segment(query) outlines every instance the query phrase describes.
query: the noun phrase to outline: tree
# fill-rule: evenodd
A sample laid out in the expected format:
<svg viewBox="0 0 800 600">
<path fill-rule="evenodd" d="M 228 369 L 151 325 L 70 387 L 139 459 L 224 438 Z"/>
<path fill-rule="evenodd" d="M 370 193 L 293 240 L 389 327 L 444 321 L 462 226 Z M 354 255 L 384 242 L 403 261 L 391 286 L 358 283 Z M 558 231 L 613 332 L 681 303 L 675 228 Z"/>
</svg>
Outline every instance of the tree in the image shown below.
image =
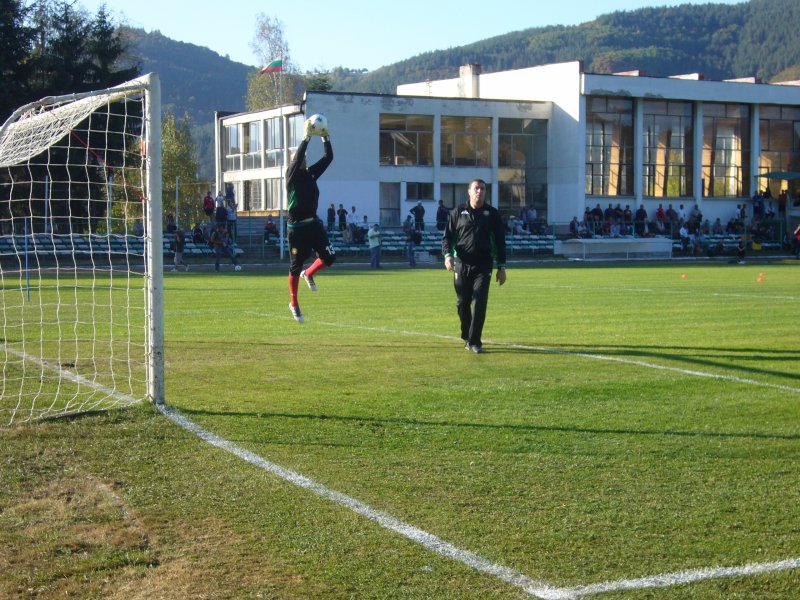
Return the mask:
<svg viewBox="0 0 800 600">
<path fill-rule="evenodd" d="M 252 111 L 275 107 L 284 104 L 298 103 L 302 98 L 305 88 L 303 78 L 297 74 L 291 63 L 289 48 L 284 36 L 282 22 L 259 12 L 257 16 L 256 31 L 251 47 L 263 66 L 277 59 L 282 60 L 282 72 L 261 75 L 257 72 L 249 76 L 246 100 L 247 109 Z"/>
<path fill-rule="evenodd" d="M 122 36 L 120 28 L 111 21 L 105 7 L 101 5 L 89 27 L 90 35 L 87 47 L 90 61 L 87 78 L 93 88 L 102 88 L 109 87 L 134 78 L 140 74 L 140 68 L 137 63 L 124 68 L 121 63 L 126 57 L 128 50 L 128 44 Z"/>
<path fill-rule="evenodd" d="M 128 43 L 122 36 L 119 28 L 111 22 L 104 7 L 100 8 L 93 20 L 84 9 L 76 9 L 73 0 L 39 0 L 28 16 L 31 26 L 35 33 L 33 46 L 28 56 L 31 71 L 28 78 L 28 94 L 19 105 L 45 96 L 72 93 L 113 86 L 139 75 L 138 64 L 123 64 L 128 52 Z"/>
<path fill-rule="evenodd" d="M 178 183 L 178 202 L 179 214 L 175 215 L 178 223 L 184 229 L 193 223 L 203 221 L 202 198 L 205 191 L 201 189 L 198 179 L 199 164 L 197 158 L 197 150 L 191 135 L 191 124 L 187 114 L 180 121 L 168 110 L 162 117 L 162 181 L 165 212 L 172 212 L 170 199 L 175 199 L 176 179 Z"/>
<path fill-rule="evenodd" d="M 331 91 L 333 87 L 328 73 L 320 72 L 306 74 L 305 83 L 306 89 L 309 91 Z"/>
<path fill-rule="evenodd" d="M 0 0 L 0 78 L 4 82 L 0 89 L 0 123 L 4 121 L 18 106 L 27 103 L 30 71 L 30 63 L 29 59 L 36 34 L 34 29 L 26 24 L 31 9 L 24 6 L 20 0 Z"/>
</svg>

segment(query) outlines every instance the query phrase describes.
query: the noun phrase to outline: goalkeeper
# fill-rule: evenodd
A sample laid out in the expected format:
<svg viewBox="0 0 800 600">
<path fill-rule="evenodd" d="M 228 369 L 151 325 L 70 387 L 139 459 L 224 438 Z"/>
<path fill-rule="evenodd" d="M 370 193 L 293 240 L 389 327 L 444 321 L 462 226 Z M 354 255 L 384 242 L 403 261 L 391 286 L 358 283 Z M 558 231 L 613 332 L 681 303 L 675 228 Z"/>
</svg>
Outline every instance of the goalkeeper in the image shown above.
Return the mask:
<svg viewBox="0 0 800 600">
<path fill-rule="evenodd" d="M 317 216 L 318 203 L 320 194 L 317 181 L 334 159 L 329 135 L 326 130 L 321 137 L 324 149 L 324 156 L 310 167 L 306 165 L 306 151 L 312 134 L 310 121 L 306 120 L 304 127 L 304 137 L 297 149 L 287 171 L 288 215 L 287 224 L 290 255 L 290 270 L 288 279 L 290 295 L 289 307 L 294 319 L 302 324 L 304 319 L 298 301 L 298 288 L 301 277 L 312 291 L 317 291 L 317 286 L 313 278 L 316 272 L 333 264 L 335 259 L 335 252 L 330 243 L 323 223 Z M 303 264 L 314 251 L 318 257 L 307 269 L 303 270 Z"/>
</svg>

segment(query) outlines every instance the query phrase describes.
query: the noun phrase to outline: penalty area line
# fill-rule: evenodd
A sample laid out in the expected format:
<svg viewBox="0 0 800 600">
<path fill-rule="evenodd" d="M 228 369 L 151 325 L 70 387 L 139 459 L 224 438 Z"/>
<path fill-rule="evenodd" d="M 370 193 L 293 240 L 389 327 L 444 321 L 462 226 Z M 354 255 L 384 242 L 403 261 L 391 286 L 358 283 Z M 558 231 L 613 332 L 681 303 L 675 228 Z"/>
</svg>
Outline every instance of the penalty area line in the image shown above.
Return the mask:
<svg viewBox="0 0 800 600">
<path fill-rule="evenodd" d="M 395 532 L 437 554 L 459 562 L 480 572 L 491 575 L 526 592 L 541 599 L 557 597 L 558 589 L 533 579 L 508 567 L 493 562 L 472 552 L 457 547 L 432 534 L 404 522 L 382 511 L 375 509 L 352 497 L 329 488 L 301 474 L 287 469 L 206 430 L 173 409 L 164 405 L 156 405 L 159 411 L 182 428 L 194 434 L 207 443 L 236 456 L 256 467 L 273 474 L 296 486 L 309 491 L 366 518 L 391 531 Z"/>
<path fill-rule="evenodd" d="M 769 563 L 755 563 L 732 567 L 714 567 L 667 573 L 633 579 L 625 579 L 568 587 L 558 587 L 530 578 L 522 573 L 451 544 L 432 534 L 400 520 L 385 512 L 376 509 L 352 497 L 327 487 L 299 473 L 287 469 L 206 430 L 175 410 L 163 404 L 156 404 L 157 409 L 165 416 L 187 431 L 197 436 L 202 440 L 294 485 L 341 506 L 372 521 L 385 529 L 392 531 L 444 557 L 461 563 L 479 572 L 485 573 L 520 589 L 529 595 L 544 600 L 576 600 L 583 597 L 608 593 L 678 586 L 711 579 L 751 576 L 770 572 L 800 569 L 800 558 L 792 558 Z"/>
<path fill-rule="evenodd" d="M 733 567 L 716 567 L 682 571 L 657 575 L 634 579 L 611 581 L 556 590 L 559 596 L 552 596 L 553 600 L 571 600 L 586 596 L 607 593 L 677 586 L 712 579 L 751 576 L 772 572 L 792 570 L 800 568 L 800 558 L 794 558 L 768 563 L 756 563 Z"/>
</svg>

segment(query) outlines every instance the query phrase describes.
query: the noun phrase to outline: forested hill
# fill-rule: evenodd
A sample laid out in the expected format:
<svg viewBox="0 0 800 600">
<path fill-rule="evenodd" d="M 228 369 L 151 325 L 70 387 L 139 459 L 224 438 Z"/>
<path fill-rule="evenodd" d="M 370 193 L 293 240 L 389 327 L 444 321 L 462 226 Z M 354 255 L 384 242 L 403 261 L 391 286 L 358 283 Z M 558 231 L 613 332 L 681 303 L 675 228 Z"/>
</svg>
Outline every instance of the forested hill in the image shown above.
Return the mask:
<svg viewBox="0 0 800 600">
<path fill-rule="evenodd" d="M 614 12 L 578 26 L 558 26 L 521 30 L 460 47 L 425 53 L 367 73 L 356 73 L 343 69 L 335 70 L 332 82 L 335 90 L 393 93 L 397 84 L 435 79 L 456 77 L 459 66 L 469 63 L 481 64 L 484 73 L 558 62 L 581 60 L 587 72 L 608 73 L 639 69 L 652 76 L 702 72 L 709 80 L 756 76 L 764 80 L 800 78 L 800 0 L 751 0 L 738 4 L 685 5 Z"/>
<path fill-rule="evenodd" d="M 517 31 L 460 47 L 428 52 L 370 72 L 361 69 L 340 67 L 326 74 L 334 91 L 394 93 L 397 84 L 457 77 L 459 66 L 470 63 L 480 64 L 485 73 L 559 62 L 581 60 L 587 72 L 608 73 L 639 69 L 652 77 L 699 72 L 713 80 L 757 76 L 764 81 L 800 79 L 800 0 L 751 0 L 737 4 L 686 5 L 615 12 L 578 26 L 555 26 Z M 163 105 L 179 118 L 189 114 L 204 176 L 213 172 L 213 111 L 244 112 L 248 74 L 254 67 L 232 61 L 206 48 L 169 39 L 157 32 L 146 33 L 136 29 L 128 31 L 132 37 L 131 53 L 140 61 L 142 72 L 155 71 L 161 75 Z"/>
<path fill-rule="evenodd" d="M 162 103 L 164 110 L 170 110 L 180 119 L 187 113 L 196 124 L 213 122 L 214 111 L 244 111 L 247 84 L 247 74 L 253 71 L 253 67 L 232 61 L 207 48 L 170 39 L 156 31 L 147 33 L 139 29 L 130 29 L 126 31 L 131 43 L 131 53 L 140 61 L 141 73 L 156 71 L 162 82 Z"/>
</svg>

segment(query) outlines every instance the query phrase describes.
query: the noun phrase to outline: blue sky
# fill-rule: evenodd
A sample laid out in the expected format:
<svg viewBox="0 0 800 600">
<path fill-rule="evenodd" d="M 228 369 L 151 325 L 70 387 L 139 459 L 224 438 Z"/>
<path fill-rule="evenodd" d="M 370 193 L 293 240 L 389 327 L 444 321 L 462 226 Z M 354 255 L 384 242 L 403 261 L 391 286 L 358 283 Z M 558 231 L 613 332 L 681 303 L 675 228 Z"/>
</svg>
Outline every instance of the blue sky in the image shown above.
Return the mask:
<svg viewBox="0 0 800 600">
<path fill-rule="evenodd" d="M 256 15 L 261 12 L 281 22 L 294 66 L 303 71 L 331 69 L 338 66 L 373 69 L 430 51 L 455 47 L 521 29 L 551 25 L 576 25 L 610 12 L 656 6 L 674 6 L 682 4 L 707 4 L 707 0 L 602 0 L 561 0 L 538 2 L 527 0 L 506 0 L 442 2 L 435 0 L 403 0 L 394 4 L 372 0 L 309 0 L 292 9 L 284 3 L 196 0 L 78 0 L 78 5 L 93 13 L 104 3 L 114 19 L 150 32 L 155 30 L 172 39 L 204 46 L 241 63 L 257 66 L 258 59 L 250 47 L 254 36 Z M 716 0 L 716 3 L 739 4 L 744 0 Z"/>
</svg>

